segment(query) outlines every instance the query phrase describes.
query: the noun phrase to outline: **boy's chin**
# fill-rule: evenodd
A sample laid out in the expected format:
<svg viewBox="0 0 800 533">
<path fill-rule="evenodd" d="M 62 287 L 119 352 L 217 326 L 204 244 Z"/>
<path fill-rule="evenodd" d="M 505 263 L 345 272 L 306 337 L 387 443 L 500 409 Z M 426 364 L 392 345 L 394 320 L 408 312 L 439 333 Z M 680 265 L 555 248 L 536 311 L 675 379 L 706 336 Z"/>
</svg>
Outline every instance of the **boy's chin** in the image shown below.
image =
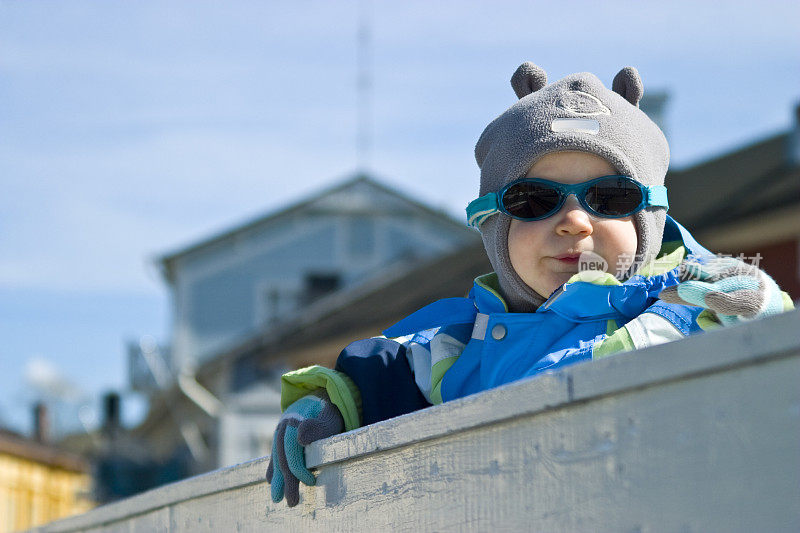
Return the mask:
<svg viewBox="0 0 800 533">
<path fill-rule="evenodd" d="M 576 268 L 571 270 L 562 272 L 558 272 L 553 274 L 554 284 L 555 286 L 553 290 L 568 282 L 574 275 L 578 273 L 578 269 Z"/>
<path fill-rule="evenodd" d="M 564 284 L 568 282 L 570 278 L 577 273 L 577 269 L 573 272 L 564 272 L 552 273 L 548 285 L 535 287 L 529 285 L 533 290 L 543 298 L 548 299 L 550 295 Z M 547 292 L 547 294 L 542 294 L 543 292 Z"/>
</svg>

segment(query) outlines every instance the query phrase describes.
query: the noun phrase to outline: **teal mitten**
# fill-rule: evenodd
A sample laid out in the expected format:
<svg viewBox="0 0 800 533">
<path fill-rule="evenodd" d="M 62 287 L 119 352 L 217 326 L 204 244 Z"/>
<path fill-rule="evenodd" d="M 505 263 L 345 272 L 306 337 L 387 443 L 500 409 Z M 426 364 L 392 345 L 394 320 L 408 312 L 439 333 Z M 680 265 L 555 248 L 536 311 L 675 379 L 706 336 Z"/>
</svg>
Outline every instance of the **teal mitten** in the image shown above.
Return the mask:
<svg viewBox="0 0 800 533">
<path fill-rule="evenodd" d="M 306 468 L 304 447 L 314 441 L 340 433 L 344 430 L 344 421 L 338 409 L 330 400 L 326 391 L 321 390 L 293 402 L 284 412 L 275 430 L 271 454 L 266 476 L 271 486 L 271 495 L 273 502 L 277 503 L 283 499 L 285 493 L 288 506 L 293 508 L 299 501 L 299 480 L 308 485 L 314 485 L 316 481 L 314 475 Z"/>
<path fill-rule="evenodd" d="M 725 326 L 752 319 L 778 314 L 784 310 L 783 299 L 780 289 L 773 279 L 762 270 L 733 257 L 714 257 L 702 263 L 692 259 L 685 260 L 681 265 L 683 281 L 677 285 L 666 288 L 658 295 L 660 299 L 667 302 L 702 307 L 713 312 L 721 324 Z"/>
</svg>

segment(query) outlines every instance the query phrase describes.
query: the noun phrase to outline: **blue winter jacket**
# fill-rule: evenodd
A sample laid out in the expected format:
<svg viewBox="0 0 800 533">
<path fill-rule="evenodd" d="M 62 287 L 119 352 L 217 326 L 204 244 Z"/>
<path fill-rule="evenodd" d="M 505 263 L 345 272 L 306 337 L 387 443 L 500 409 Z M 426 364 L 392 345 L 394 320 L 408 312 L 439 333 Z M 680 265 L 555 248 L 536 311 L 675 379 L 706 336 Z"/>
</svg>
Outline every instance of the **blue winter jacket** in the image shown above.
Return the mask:
<svg viewBox="0 0 800 533">
<path fill-rule="evenodd" d="M 579 274 L 563 285 L 534 313 L 510 313 L 499 294 L 494 274 L 478 278 L 467 297 L 440 300 L 421 309 L 384 331 L 384 336 L 355 342 L 342 351 L 333 370 L 317 366 L 292 372 L 284 376 L 282 405 L 286 406 L 315 388 L 325 387 L 345 418 L 346 430 L 400 415 L 429 405 L 451 400 L 581 361 L 676 339 L 700 330 L 697 319 L 703 310 L 698 307 L 669 304 L 658 300 L 657 295 L 664 288 L 679 283 L 679 263 L 690 254 L 701 259 L 712 254 L 697 243 L 687 230 L 668 216 L 666 221 L 661 258 L 668 261 L 668 268 L 651 275 L 637 275 L 621 284 L 610 275 L 589 281 L 581 281 Z"/>
</svg>

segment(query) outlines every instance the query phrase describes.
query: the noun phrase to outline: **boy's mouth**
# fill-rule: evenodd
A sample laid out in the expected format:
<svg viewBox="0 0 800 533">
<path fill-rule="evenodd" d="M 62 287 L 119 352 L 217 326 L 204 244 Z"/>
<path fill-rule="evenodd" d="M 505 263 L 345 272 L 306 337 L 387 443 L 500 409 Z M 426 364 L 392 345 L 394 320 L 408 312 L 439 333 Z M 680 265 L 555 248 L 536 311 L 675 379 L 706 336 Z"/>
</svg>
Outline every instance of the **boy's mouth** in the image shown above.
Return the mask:
<svg viewBox="0 0 800 533">
<path fill-rule="evenodd" d="M 556 259 L 564 263 L 569 264 L 577 264 L 580 258 L 580 254 L 563 254 L 553 257 Z"/>
</svg>

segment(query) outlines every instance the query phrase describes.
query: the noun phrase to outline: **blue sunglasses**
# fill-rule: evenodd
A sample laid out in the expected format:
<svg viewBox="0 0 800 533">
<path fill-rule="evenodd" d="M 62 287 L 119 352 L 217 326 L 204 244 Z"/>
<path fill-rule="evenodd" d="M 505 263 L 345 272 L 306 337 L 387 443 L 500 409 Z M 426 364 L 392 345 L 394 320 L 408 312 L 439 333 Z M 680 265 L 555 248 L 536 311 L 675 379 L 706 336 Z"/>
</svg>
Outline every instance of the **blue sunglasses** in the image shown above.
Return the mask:
<svg viewBox="0 0 800 533">
<path fill-rule="evenodd" d="M 575 195 L 582 207 L 590 213 L 602 218 L 621 218 L 629 216 L 647 207 L 656 206 L 668 208 L 667 189 L 663 186 L 644 186 L 630 177 L 621 175 L 611 175 L 596 178 L 582 183 L 571 185 L 535 178 L 522 178 L 508 184 L 497 193 L 490 193 L 471 202 L 467 208 L 468 224 L 478 228 L 489 217 L 498 212 L 502 212 L 513 218 L 524 221 L 542 220 L 558 212 L 570 194 Z"/>
</svg>

